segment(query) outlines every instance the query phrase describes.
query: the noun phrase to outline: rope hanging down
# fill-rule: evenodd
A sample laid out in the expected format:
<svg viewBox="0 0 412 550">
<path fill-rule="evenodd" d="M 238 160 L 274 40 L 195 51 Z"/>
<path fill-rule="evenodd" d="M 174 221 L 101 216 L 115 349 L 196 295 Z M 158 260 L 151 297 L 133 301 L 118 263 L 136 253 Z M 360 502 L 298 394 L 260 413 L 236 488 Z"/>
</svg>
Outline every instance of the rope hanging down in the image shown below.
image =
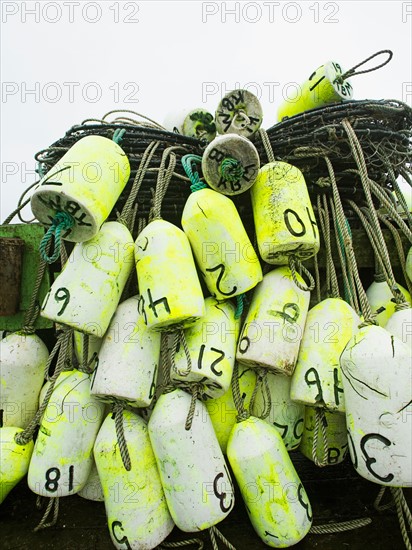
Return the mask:
<svg viewBox="0 0 412 550">
<path fill-rule="evenodd" d="M 59 258 L 61 250 L 61 232 L 70 229 L 74 224 L 74 219 L 67 212 L 58 212 L 53 220 L 52 224 L 44 236 L 40 244 L 40 253 L 43 260 L 49 264 L 54 263 Z M 47 246 L 52 237 L 54 235 L 54 253 L 49 257 L 47 250 Z"/>
<path fill-rule="evenodd" d="M 181 160 L 182 165 L 186 174 L 190 180 L 191 184 L 190 188 L 192 192 L 195 192 L 208 187 L 206 183 L 200 181 L 200 177 L 198 171 L 193 170 L 192 164 L 201 164 L 202 159 L 203 158 L 197 155 L 189 154 L 183 156 Z"/>
</svg>

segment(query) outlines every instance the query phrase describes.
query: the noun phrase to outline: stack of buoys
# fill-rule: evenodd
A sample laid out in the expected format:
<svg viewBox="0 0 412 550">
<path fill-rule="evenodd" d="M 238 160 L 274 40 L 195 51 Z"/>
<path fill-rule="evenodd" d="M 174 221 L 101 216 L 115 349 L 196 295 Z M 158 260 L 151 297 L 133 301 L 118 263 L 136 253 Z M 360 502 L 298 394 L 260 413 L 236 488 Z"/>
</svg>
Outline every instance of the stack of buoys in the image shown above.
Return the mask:
<svg viewBox="0 0 412 550">
<path fill-rule="evenodd" d="M 161 217 L 161 205 L 181 150 L 172 146 L 163 151 L 149 218 L 135 231 L 127 203 L 116 222 L 108 219 L 130 176 L 130 163 L 120 145 L 123 133 L 116 130 L 112 140 L 97 135 L 80 138 L 35 187 L 30 203 L 36 218 L 48 228 L 40 250 L 44 262 L 53 263 L 61 256 L 63 264 L 40 308 L 40 315 L 55 322 L 59 339 L 51 353 L 32 329 L 10 334 L 1 341 L 1 459 L 0 502 L 28 472 L 28 485 L 35 494 L 56 499 L 74 494 L 105 503 L 109 533 L 116 548 L 153 549 L 163 542 L 175 526 L 188 533 L 210 530 L 212 541 L 217 525 L 234 509 L 235 480 L 255 531 L 266 545 L 277 548 L 293 546 L 309 533 L 313 518 L 311 503 L 290 457 L 297 448 L 319 467 L 343 462 L 348 449 L 356 471 L 368 480 L 393 487 L 411 486 L 411 372 L 410 331 L 403 337 L 411 313 L 409 292 L 395 282 L 391 288 L 383 278 L 373 283 L 365 294 L 380 326 L 335 294 L 310 304 L 315 281 L 302 262 L 317 255 L 320 248 L 319 207 L 316 217 L 303 174 L 296 166 L 275 158 L 262 125 L 262 110 L 258 99 L 246 90 L 234 90 L 223 97 L 214 116 L 203 109 L 189 109 L 168 117 L 166 128 L 203 141 L 203 157 L 189 154 L 180 158 L 192 191 L 181 211 L 181 228 Z M 279 109 L 279 119 L 352 96 L 352 88 L 339 64 L 330 62 L 317 69 L 303 86 L 300 100 Z M 250 192 L 255 235 L 248 234 L 232 196 Z M 149 163 L 141 162 L 130 196 L 134 198 Z M 259 137 L 265 144 L 268 162 L 263 165 L 253 141 Z M 75 244 L 65 264 L 64 240 Z M 393 292 L 402 292 L 406 300 L 393 303 Z M 405 269 L 410 278 L 410 250 Z M 49 251 L 54 235 L 54 253 Z"/>
</svg>

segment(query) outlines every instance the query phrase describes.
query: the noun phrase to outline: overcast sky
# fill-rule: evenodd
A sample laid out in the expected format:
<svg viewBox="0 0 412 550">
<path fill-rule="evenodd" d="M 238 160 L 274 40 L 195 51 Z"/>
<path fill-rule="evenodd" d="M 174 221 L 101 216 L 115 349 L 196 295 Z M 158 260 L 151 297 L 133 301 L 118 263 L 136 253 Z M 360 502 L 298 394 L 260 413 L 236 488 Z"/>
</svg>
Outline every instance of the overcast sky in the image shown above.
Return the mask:
<svg viewBox="0 0 412 550">
<path fill-rule="evenodd" d="M 1 74 L 2 84 L 1 113 L 1 221 L 14 208 L 22 191 L 35 180 L 33 155 L 63 135 L 67 129 L 89 117 L 100 117 L 109 110 L 119 107 L 136 110 L 162 123 L 168 112 L 179 108 L 203 106 L 214 112 L 223 93 L 237 87 L 245 87 L 260 97 L 264 114 L 263 127 L 268 128 L 276 122 L 276 111 L 284 96 L 293 92 L 293 83 L 301 83 L 320 65 L 330 60 L 338 61 L 346 70 L 378 50 L 391 49 L 395 55 L 390 64 L 374 73 L 353 77 L 354 99 L 394 98 L 412 104 L 412 1 L 265 2 L 135 1 L 52 1 L 21 2 L 1 0 Z"/>
</svg>

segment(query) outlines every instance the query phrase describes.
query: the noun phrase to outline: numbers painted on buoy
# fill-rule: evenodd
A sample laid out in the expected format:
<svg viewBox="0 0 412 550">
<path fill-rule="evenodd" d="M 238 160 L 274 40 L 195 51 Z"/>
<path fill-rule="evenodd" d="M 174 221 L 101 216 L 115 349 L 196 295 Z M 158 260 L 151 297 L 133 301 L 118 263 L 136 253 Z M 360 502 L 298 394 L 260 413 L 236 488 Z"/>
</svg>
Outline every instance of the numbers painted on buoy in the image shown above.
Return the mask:
<svg viewBox="0 0 412 550">
<path fill-rule="evenodd" d="M 210 350 L 211 351 L 217 354 L 218 354 L 218 358 L 213 361 L 210 365 L 210 370 L 217 376 L 222 376 L 223 372 L 221 371 L 216 370 L 216 365 L 222 361 L 225 357 L 225 352 L 221 350 L 211 347 Z M 201 370 L 202 368 L 203 357 L 206 346 L 206 345 L 202 344 L 200 347 L 198 360 L 197 365 L 198 365 L 198 369 Z"/>
<path fill-rule="evenodd" d="M 61 470 L 57 467 L 53 467 L 48 469 L 45 473 L 46 481 L 44 486 L 46 491 L 53 493 L 57 491 L 59 486 L 59 482 L 61 475 Z M 74 465 L 69 466 L 69 471 L 68 490 L 69 492 L 73 490 L 74 469 Z"/>
<path fill-rule="evenodd" d="M 305 509 L 308 521 L 312 522 L 313 516 L 311 508 L 309 501 L 305 501 L 305 498 L 306 494 L 303 486 L 301 482 L 298 487 L 298 498 L 299 502 L 302 506 Z"/>
<path fill-rule="evenodd" d="M 225 500 L 228 494 L 224 491 L 219 491 L 218 484 L 219 479 L 224 478 L 225 474 L 222 472 L 217 474 L 213 482 L 213 490 L 215 495 L 218 499 L 219 501 L 220 507 L 223 513 L 227 512 L 232 508 L 233 504 L 233 498 L 232 496 L 228 506 L 225 505 Z M 227 476 L 229 477 L 228 473 Z"/>
<path fill-rule="evenodd" d="M 111 522 L 111 529 L 113 537 L 119 544 L 124 545 L 127 550 L 132 550 L 132 548 L 129 543 L 127 536 L 125 535 L 122 536 L 123 533 L 123 529 L 122 522 L 116 520 Z M 117 530 L 118 527 L 122 532 L 120 534 Z"/>
</svg>

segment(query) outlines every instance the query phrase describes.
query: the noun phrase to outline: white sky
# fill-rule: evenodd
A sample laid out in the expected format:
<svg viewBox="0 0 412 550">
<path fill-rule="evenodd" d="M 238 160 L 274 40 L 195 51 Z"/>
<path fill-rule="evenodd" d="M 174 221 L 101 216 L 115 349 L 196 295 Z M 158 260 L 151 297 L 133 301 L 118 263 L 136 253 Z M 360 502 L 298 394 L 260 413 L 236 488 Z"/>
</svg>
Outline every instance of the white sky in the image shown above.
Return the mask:
<svg viewBox="0 0 412 550">
<path fill-rule="evenodd" d="M 179 108 L 204 106 L 214 113 L 221 96 L 235 87 L 246 87 L 260 97 L 264 113 L 263 127 L 267 128 L 276 122 L 276 111 L 290 82 L 301 83 L 320 65 L 329 60 L 338 61 L 346 70 L 380 49 L 390 49 L 395 53 L 391 63 L 378 71 L 353 78 L 354 99 L 400 99 L 410 104 L 412 99 L 412 1 L 254 2 L 149 1 L 48 1 L 26 2 L 1 0 L 1 73 L 2 87 L 1 110 L 1 221 L 13 210 L 22 191 L 36 180 L 34 154 L 60 137 L 72 126 L 89 117 L 100 117 L 109 110 L 119 107 L 136 110 L 162 123 L 167 113 Z"/>
</svg>

